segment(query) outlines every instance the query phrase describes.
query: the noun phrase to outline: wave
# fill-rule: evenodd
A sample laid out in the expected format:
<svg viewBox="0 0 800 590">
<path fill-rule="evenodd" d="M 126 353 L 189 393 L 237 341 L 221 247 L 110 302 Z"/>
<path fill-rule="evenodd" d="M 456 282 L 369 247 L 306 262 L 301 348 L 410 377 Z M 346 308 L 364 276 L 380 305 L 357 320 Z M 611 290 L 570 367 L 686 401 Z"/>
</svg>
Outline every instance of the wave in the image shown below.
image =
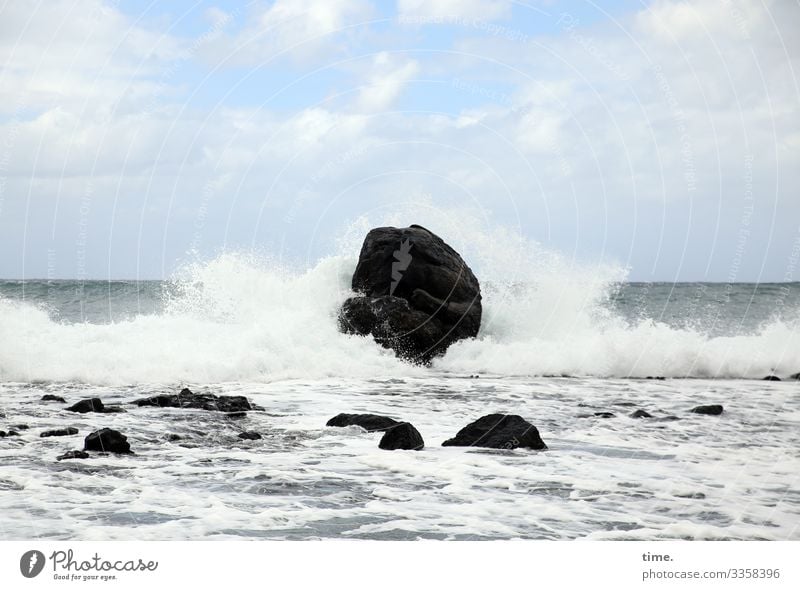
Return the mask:
<svg viewBox="0 0 800 590">
<path fill-rule="evenodd" d="M 773 372 L 786 375 L 800 371 L 800 333 L 796 322 L 773 319 L 754 333 L 728 336 L 711 336 L 702 329 L 677 328 L 646 318 L 633 321 L 618 314 L 609 301 L 626 272 L 613 266 L 582 266 L 502 228 L 486 229 L 449 215 L 431 223 L 472 265 L 484 285 L 484 322 L 478 339 L 456 343 L 428 369 L 405 364 L 367 338 L 339 334 L 336 319 L 338 307 L 351 293 L 349 285 L 362 237 L 371 224 L 362 218 L 347 229 L 339 243 L 340 254 L 319 260 L 312 268 L 298 272 L 246 255 L 231 253 L 183 268 L 174 280 L 161 312 L 106 324 L 70 323 L 55 320 L 45 307 L 8 299 L 0 300 L 0 381 L 73 381 L 98 384 L 259 382 L 284 379 L 361 378 L 424 376 L 433 371 L 461 374 L 643 377 L 760 378 Z M 398 225 L 415 221 L 403 217 L 381 220 Z"/>
</svg>

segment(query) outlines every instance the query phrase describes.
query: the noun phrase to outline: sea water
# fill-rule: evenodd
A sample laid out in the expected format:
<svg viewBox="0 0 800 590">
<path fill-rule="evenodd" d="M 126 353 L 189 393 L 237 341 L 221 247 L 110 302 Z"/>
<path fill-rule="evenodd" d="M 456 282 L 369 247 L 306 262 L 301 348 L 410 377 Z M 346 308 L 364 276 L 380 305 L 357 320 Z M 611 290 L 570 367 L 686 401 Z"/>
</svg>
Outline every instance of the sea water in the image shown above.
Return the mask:
<svg viewBox="0 0 800 590">
<path fill-rule="evenodd" d="M 526 247 L 503 252 L 497 237 L 479 242 L 469 257 L 470 243 L 454 244 L 476 268 L 483 287 L 484 320 L 479 338 L 455 344 L 429 368 L 406 364 L 368 338 L 340 334 L 336 322 L 337 308 L 348 295 L 358 247 L 351 247 L 298 270 L 248 255 L 228 254 L 184 268 L 170 281 L 0 280 L 0 430 L 17 430 L 21 436 L 0 438 L 0 534 L 3 538 L 100 539 L 352 538 L 357 539 L 800 539 L 800 383 L 789 378 L 800 370 L 800 284 L 629 283 L 620 269 L 573 265 L 557 256 Z M 48 392 L 74 402 L 93 396 L 120 405 L 156 393 L 174 393 L 186 386 L 198 392 L 244 395 L 266 410 L 237 419 L 201 410 L 126 407 L 126 414 L 71 414 L 62 404 L 39 401 Z M 441 442 L 478 417 L 493 412 L 517 413 L 536 425 L 549 448 L 546 452 L 441 447 Z M 325 428 L 326 420 L 341 412 L 382 414 L 413 423 L 426 440 L 424 451 L 381 451 L 378 437 L 357 428 Z M 127 434 L 134 456 L 96 455 L 87 460 L 55 461 L 66 450 L 82 448 L 83 437 L 104 426 Z M 76 426 L 78 436 L 39 438 L 42 430 Z M 691 414 L 695 405 L 723 403 L 722 416 Z M 258 431 L 264 438 L 250 442 L 237 437 L 244 430 Z M 651 420 L 628 417 L 637 408 L 652 413 Z M 769 374 L 783 381 L 762 381 Z"/>
</svg>

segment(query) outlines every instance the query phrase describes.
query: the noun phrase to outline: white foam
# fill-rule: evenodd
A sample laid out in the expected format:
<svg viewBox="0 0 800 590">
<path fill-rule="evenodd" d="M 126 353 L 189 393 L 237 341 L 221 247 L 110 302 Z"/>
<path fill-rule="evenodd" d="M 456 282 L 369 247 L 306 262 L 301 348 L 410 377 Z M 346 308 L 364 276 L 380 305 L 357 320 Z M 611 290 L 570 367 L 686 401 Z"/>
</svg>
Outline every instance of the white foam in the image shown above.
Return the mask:
<svg viewBox="0 0 800 590">
<path fill-rule="evenodd" d="M 51 320 L 45 312 L 27 304 L 0 299 L 0 379 L 7 381 L 53 380 L 97 383 L 190 382 L 214 382 L 350 375 L 366 377 L 388 373 L 406 374 L 416 371 L 367 339 L 342 335 L 337 331 L 336 308 L 345 296 L 354 261 L 337 258 L 324 259 L 306 273 L 290 274 L 280 269 L 268 269 L 238 255 L 223 255 L 209 263 L 187 270 L 175 297 L 169 301 L 163 314 L 137 317 L 131 320 L 104 325 L 59 323 Z"/>
</svg>

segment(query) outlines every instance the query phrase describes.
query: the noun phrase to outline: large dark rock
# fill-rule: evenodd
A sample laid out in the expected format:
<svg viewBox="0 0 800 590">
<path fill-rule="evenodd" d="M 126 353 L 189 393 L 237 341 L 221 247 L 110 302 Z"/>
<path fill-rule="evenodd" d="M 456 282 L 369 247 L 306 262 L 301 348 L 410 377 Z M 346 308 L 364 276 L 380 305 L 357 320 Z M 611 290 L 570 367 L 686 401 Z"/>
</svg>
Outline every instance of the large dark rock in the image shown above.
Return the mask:
<svg viewBox="0 0 800 590">
<path fill-rule="evenodd" d="M 771 374 L 766 376 L 761 380 L 768 381 L 781 381 L 780 377 L 777 376 L 773 374 Z"/>
<path fill-rule="evenodd" d="M 203 409 L 203 410 L 227 412 L 242 412 L 256 409 L 255 405 L 250 403 L 245 396 L 219 396 L 211 394 L 199 394 L 193 392 L 185 387 L 179 394 L 163 394 L 137 400 L 132 402 L 141 407 L 146 406 Z"/>
<path fill-rule="evenodd" d="M 360 295 L 345 300 L 339 315 L 339 325 L 342 332 L 371 336 L 380 344 L 395 351 L 398 356 L 414 362 L 427 363 L 434 357 L 444 353 L 451 344 L 459 340 L 478 336 L 482 312 L 480 286 L 477 279 L 458 253 L 436 235 L 421 226 L 413 225 L 407 228 L 382 227 L 371 230 L 365 238 L 352 281 L 352 289 Z"/>
<path fill-rule="evenodd" d="M 85 438 L 84 445 L 84 450 L 127 454 L 131 453 L 130 445 L 127 441 L 127 437 L 118 431 L 108 428 L 104 428 L 90 434 Z"/>
<path fill-rule="evenodd" d="M 424 446 L 424 441 L 421 435 L 415 427 L 409 423 L 404 422 L 391 427 L 384 434 L 379 443 L 379 448 L 386 450 L 421 450 Z"/>
<path fill-rule="evenodd" d="M 724 410 L 723 406 L 718 404 L 712 405 L 703 405 L 695 407 L 690 411 L 693 413 L 707 415 L 721 415 Z"/>
<path fill-rule="evenodd" d="M 397 425 L 399 422 L 389 417 L 370 414 L 349 414 L 341 413 L 329 420 L 325 425 L 329 427 L 345 427 L 355 425 L 359 426 L 370 432 L 377 431 L 382 431 Z"/>
<path fill-rule="evenodd" d="M 444 442 L 441 446 L 471 446 L 504 449 L 514 449 L 520 447 L 538 450 L 548 449 L 546 445 L 542 440 L 536 427 L 517 415 L 493 414 L 483 417 L 465 427 L 457 433 L 455 437 Z"/>
<path fill-rule="evenodd" d="M 74 427 L 68 427 L 66 428 L 58 429 L 43 431 L 40 435 L 41 438 L 50 437 L 69 436 L 73 435 L 78 434 L 79 430 Z"/>
</svg>

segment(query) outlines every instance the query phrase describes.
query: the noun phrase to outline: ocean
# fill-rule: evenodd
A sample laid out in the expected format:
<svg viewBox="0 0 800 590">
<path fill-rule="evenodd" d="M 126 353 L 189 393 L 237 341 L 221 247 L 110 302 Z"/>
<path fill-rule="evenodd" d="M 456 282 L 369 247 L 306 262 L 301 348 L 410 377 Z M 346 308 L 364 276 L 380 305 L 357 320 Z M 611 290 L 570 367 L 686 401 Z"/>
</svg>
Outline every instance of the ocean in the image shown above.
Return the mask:
<svg viewBox="0 0 800 590">
<path fill-rule="evenodd" d="M 430 367 L 407 365 L 369 339 L 338 333 L 335 312 L 346 297 L 356 260 L 352 255 L 330 256 L 300 270 L 247 255 L 226 254 L 187 266 L 170 281 L 0 280 L 0 430 L 20 433 L 0 440 L 0 534 L 5 539 L 427 539 L 800 539 L 800 383 L 790 377 L 800 371 L 800 283 L 633 283 L 619 269 L 580 267 L 551 256 L 513 273 L 499 261 L 483 266 L 484 319 L 478 339 L 456 343 Z M 441 447 L 441 442 L 478 417 L 495 412 L 518 414 L 535 424 L 550 449 L 544 452 Z M 176 393 L 184 386 L 197 392 L 244 395 L 265 409 L 240 419 L 202 410 L 134 407 L 127 402 L 156 393 Z M 427 442 L 421 452 L 379 450 L 379 436 L 356 428 L 325 428 L 326 420 L 341 412 L 382 414 L 413 423 Z M 57 455 L 82 446 L 85 435 L 104 426 L 126 433 L 135 455 L 56 461 Z M 45 393 L 61 396 L 71 403 L 94 396 L 128 410 L 117 414 L 71 414 L 61 404 L 39 401 Z M 719 403 L 726 409 L 720 417 L 692 414 L 693 406 Z M 75 436 L 40 438 L 41 431 L 69 426 L 79 429 Z M 242 431 L 259 431 L 261 440 L 240 440 Z M 649 420 L 629 417 L 637 408 L 653 414 Z"/>
</svg>

